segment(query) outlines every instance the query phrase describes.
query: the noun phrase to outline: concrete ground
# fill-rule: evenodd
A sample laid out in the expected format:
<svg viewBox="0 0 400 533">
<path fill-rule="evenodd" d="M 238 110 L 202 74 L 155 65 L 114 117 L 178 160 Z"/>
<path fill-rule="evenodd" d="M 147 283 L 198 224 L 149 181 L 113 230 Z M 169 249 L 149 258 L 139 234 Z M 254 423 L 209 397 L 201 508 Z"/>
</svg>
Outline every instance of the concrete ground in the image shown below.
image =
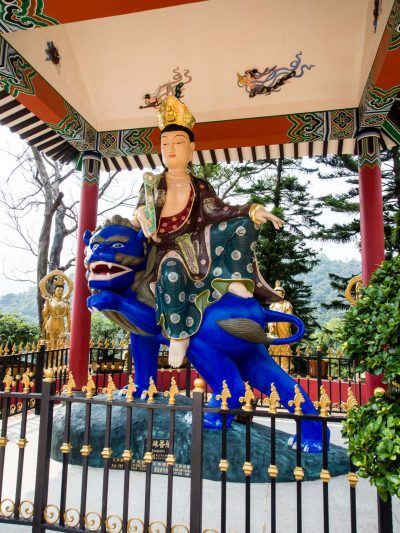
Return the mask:
<svg viewBox="0 0 400 533">
<path fill-rule="evenodd" d="M 331 479 L 329 486 L 329 518 L 332 531 L 350 531 L 349 486 L 346 475 Z M 7 499 L 15 500 L 15 481 L 19 451 L 15 443 L 19 439 L 20 415 L 9 419 L 8 434 L 10 441 L 6 449 L 6 462 L 2 495 L 1 513 L 6 515 Z M 322 482 L 316 481 L 303 483 L 303 531 L 310 533 L 319 533 L 323 531 Z M 376 501 L 376 491 L 367 480 L 360 479 L 357 489 L 357 524 L 359 533 L 374 533 L 378 532 Z M 22 499 L 33 501 L 34 491 L 39 418 L 30 413 L 28 418 L 27 445 L 25 453 Z M 296 531 L 296 483 L 282 483 L 277 485 L 277 533 L 291 533 Z M 251 531 L 255 533 L 268 533 L 270 529 L 270 484 L 253 484 L 251 488 Z M 241 533 L 245 531 L 244 521 L 245 509 L 245 484 L 227 483 L 227 532 L 232 533 Z M 210 532 L 220 532 L 220 482 L 205 480 L 203 490 L 203 530 Z M 151 484 L 151 521 L 155 522 L 152 531 L 163 532 L 162 524 L 166 519 L 167 476 L 153 474 Z M 189 525 L 190 478 L 174 477 L 173 524 Z M 144 509 L 145 473 L 130 472 L 130 495 L 129 516 L 142 519 Z M 108 515 L 122 516 L 123 472 L 114 470 L 110 472 Z M 102 469 L 89 468 L 87 511 L 101 512 Z M 78 508 L 80 501 L 81 467 L 69 466 L 67 500 L 69 508 Z M 61 464 L 51 460 L 49 496 L 49 503 L 58 505 L 60 496 Z M 31 531 L 31 527 L 11 525 L 0 523 L 0 532 L 9 533 Z M 400 531 L 400 503 L 398 499 L 393 499 L 394 531 Z M 331 429 L 331 442 L 343 446 L 339 424 L 332 424 Z M 289 422 L 282 421 L 276 427 L 290 433 L 292 429 Z M 175 533 L 190 531 L 182 527 L 174 529 Z M 114 532 L 120 531 L 117 520 Z M 140 526 L 137 531 L 143 531 Z"/>
</svg>

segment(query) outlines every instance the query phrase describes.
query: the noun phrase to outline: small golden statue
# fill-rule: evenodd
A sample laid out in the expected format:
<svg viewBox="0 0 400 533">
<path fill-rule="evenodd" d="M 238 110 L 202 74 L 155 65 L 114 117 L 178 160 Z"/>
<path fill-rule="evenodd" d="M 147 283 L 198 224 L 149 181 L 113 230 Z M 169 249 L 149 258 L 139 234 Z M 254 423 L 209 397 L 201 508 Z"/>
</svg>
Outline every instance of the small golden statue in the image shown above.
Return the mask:
<svg viewBox="0 0 400 533">
<path fill-rule="evenodd" d="M 43 321 L 42 331 L 46 341 L 50 341 L 56 345 L 58 345 L 65 342 L 71 326 L 69 300 L 71 294 L 73 289 L 73 282 L 61 270 L 54 270 L 45 276 L 39 283 L 39 287 L 41 294 L 45 301 L 42 313 Z M 54 290 L 53 295 L 49 294 L 47 286 L 49 281 L 54 279 Z M 65 281 L 69 287 L 64 295 Z"/>
<path fill-rule="evenodd" d="M 357 275 L 350 279 L 346 288 L 345 293 L 345 297 L 351 305 L 354 305 L 361 297 L 362 283 L 362 279 L 361 275 Z M 354 287 L 354 292 L 353 290 Z"/>
<path fill-rule="evenodd" d="M 271 345 L 269 348 L 269 353 L 273 356 L 275 361 L 289 374 L 293 369 L 292 349 L 288 343 L 284 345 Z M 281 295 L 284 300 L 272 303 L 269 308 L 274 311 L 289 314 L 293 314 L 293 308 L 291 303 L 287 300 L 285 300 L 285 291 L 281 285 L 281 281 L 276 280 L 274 291 Z M 268 326 L 269 336 L 272 337 L 282 338 L 291 336 L 291 324 L 284 322 L 277 322 L 275 323 L 269 323 Z"/>
</svg>

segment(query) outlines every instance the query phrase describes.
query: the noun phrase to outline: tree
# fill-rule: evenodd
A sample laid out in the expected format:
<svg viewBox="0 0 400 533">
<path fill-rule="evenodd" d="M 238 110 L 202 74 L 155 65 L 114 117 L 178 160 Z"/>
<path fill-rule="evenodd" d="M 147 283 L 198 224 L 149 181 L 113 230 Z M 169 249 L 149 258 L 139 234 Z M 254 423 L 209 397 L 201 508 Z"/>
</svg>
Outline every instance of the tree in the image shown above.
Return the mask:
<svg viewBox="0 0 400 533">
<path fill-rule="evenodd" d="M 325 170 L 319 173 L 320 178 L 326 180 L 344 180 L 349 185 L 347 192 L 336 194 L 329 194 L 319 199 L 323 206 L 336 213 L 343 213 L 353 217 L 348 221 L 334 224 L 331 228 L 323 228 L 320 233 L 320 238 L 337 242 L 348 242 L 358 238 L 360 232 L 358 186 L 358 167 L 357 158 L 349 155 L 316 158 L 317 162 L 325 166 Z M 386 259 L 390 259 L 400 252 L 400 148 L 396 146 L 381 154 L 382 182 L 385 242 L 385 251 Z"/>
<path fill-rule="evenodd" d="M 115 341 L 117 342 L 122 340 L 126 333 L 115 323 L 105 317 L 100 313 L 96 313 L 92 315 L 91 324 L 91 336 L 92 340 L 96 343 L 100 341 L 104 341 L 106 339 L 110 342 Z"/>
<path fill-rule="evenodd" d="M 18 155 L 8 152 L 15 160 L 15 167 L 5 179 L 0 196 L 0 203 L 6 216 L 11 233 L 3 243 L 10 247 L 27 251 L 35 257 L 36 265 L 32 268 L 13 273 L 13 279 L 33 282 L 33 275 L 37 286 L 37 304 L 40 328 L 42 324 L 41 313 L 43 302 L 38 286 L 39 281 L 51 270 L 58 269 L 65 271 L 74 266 L 75 257 L 71 254 L 62 265 L 61 258 L 65 240 L 70 235 L 75 236 L 78 222 L 77 210 L 78 200 L 73 198 L 68 201 L 65 192 L 74 185 L 80 183 L 80 177 L 72 166 L 61 165 L 42 154 L 34 147 L 27 147 Z M 135 195 L 131 189 L 114 197 L 110 191 L 110 186 L 115 183 L 117 171 L 106 175 L 99 188 L 99 198 L 105 202 L 104 208 L 99 212 L 99 216 L 133 199 Z M 33 213 L 37 213 L 36 219 Z"/>
<path fill-rule="evenodd" d="M 400 327 L 400 255 L 390 260 L 384 261 L 381 267 L 372 274 L 370 285 L 362 289 L 362 296 L 346 314 L 341 331 L 341 340 L 345 342 L 345 352 L 349 358 L 357 364 L 357 371 L 382 375 L 384 382 L 389 384 L 387 393 L 381 389 L 376 389 L 372 398 L 358 409 L 352 409 L 344 423 L 343 435 L 348 439 L 352 461 L 357 466 L 361 477 L 369 477 L 371 482 L 377 487 L 380 496 L 385 502 L 390 495 L 400 496 Z"/>
<path fill-rule="evenodd" d="M 326 309 L 333 309 L 342 311 L 346 311 L 350 307 L 350 303 L 346 299 L 344 295 L 346 289 L 349 282 L 351 278 L 357 275 L 359 273 L 354 273 L 348 277 L 332 273 L 329 273 L 329 278 L 331 287 L 337 292 L 337 296 L 329 302 L 320 304 Z"/>
<path fill-rule="evenodd" d="M 318 158 L 317 162 L 324 166 L 325 170 L 319 173 L 319 177 L 324 180 L 331 180 L 344 179 L 349 186 L 347 191 L 339 194 L 329 194 L 319 199 L 323 206 L 334 212 L 349 215 L 351 219 L 341 223 L 337 223 L 329 228 L 323 228 L 318 236 L 323 240 L 329 240 L 341 243 L 359 239 L 360 233 L 358 187 L 358 167 L 357 158 L 347 155 Z M 381 154 L 382 181 L 385 243 L 385 256 L 387 260 L 400 253 L 400 151 L 398 145 Z M 339 310 L 346 310 L 349 306 L 343 295 L 349 280 L 360 272 L 354 272 L 351 277 L 330 274 L 331 285 L 338 293 L 338 297 L 327 304 L 323 304 L 324 308 Z"/>
<path fill-rule="evenodd" d="M 39 335 L 39 328 L 34 324 L 25 320 L 25 319 L 16 314 L 10 314 L 0 313 L 0 346 L 4 347 L 7 342 L 9 349 L 14 345 L 19 346 L 21 343 L 24 347 L 28 342 L 31 343 L 37 340 Z"/>
<path fill-rule="evenodd" d="M 317 255 L 306 242 L 322 229 L 318 219 L 320 213 L 318 204 L 313 202 L 307 191 L 307 184 L 302 186 L 297 177 L 298 172 L 313 172 L 317 169 L 304 168 L 299 161 L 288 159 L 278 159 L 252 163 L 229 165 L 207 165 L 196 170 L 197 175 L 209 179 L 221 198 L 236 201 L 251 201 L 272 207 L 272 212 L 286 221 L 285 227 L 279 231 L 275 230 L 271 224 L 264 225 L 261 229 L 257 254 L 262 275 L 272 284 L 279 278 L 286 289 L 286 298 L 292 302 L 296 314 L 300 316 L 311 331 L 317 324 L 312 314 L 313 309 L 309 304 L 312 288 L 297 278 L 298 274 L 307 274 L 318 261 Z"/>
</svg>

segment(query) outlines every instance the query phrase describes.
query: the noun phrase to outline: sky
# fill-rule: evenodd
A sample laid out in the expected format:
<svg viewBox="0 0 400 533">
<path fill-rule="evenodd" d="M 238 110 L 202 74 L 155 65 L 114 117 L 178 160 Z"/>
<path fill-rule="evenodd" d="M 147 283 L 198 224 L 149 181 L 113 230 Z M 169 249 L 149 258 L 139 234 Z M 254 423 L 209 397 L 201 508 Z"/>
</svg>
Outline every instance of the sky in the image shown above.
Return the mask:
<svg viewBox="0 0 400 533">
<path fill-rule="evenodd" d="M 14 281 L 13 278 L 28 280 L 35 280 L 34 274 L 36 257 L 30 252 L 20 249 L 24 245 L 10 226 L 4 207 L 0 204 L 0 296 L 10 292 L 22 292 L 33 286 L 34 282 L 24 281 Z M 18 162 L 13 154 L 19 154 L 26 148 L 26 144 L 21 141 L 17 135 L 10 132 L 7 127 L 0 126 L 0 195 L 6 191 L 11 192 L 16 199 L 30 192 L 21 169 L 14 170 Z M 132 192 L 137 192 L 141 182 L 142 171 L 137 170 L 131 172 L 123 171 L 118 176 L 104 201 L 99 202 L 99 211 L 110 209 L 107 214 L 117 213 L 131 218 L 135 201 L 133 200 L 126 205 L 120 206 L 113 212 L 113 207 L 118 199 Z M 350 260 L 361 258 L 357 243 L 342 244 L 310 241 L 312 248 L 332 259 Z M 323 181 L 314 175 L 299 175 L 300 182 L 310 182 L 309 192 L 315 199 L 330 192 L 341 192 L 347 189 L 347 185 L 339 180 L 331 181 Z M 21 223 L 28 234 L 37 239 L 39 232 L 41 219 L 40 215 L 41 207 L 37 206 L 23 216 Z M 79 198 L 80 181 L 79 172 L 74 178 L 65 182 L 62 187 L 66 203 L 71 202 Z M 321 222 L 328 226 L 336 222 L 341 222 L 349 220 L 348 215 L 342 214 L 334 214 L 327 210 L 320 217 Z M 65 247 L 64 260 L 71 256 L 75 248 L 76 242 L 76 237 L 72 236 L 66 240 Z M 303 166 L 315 166 L 314 161 L 303 159 Z"/>
</svg>

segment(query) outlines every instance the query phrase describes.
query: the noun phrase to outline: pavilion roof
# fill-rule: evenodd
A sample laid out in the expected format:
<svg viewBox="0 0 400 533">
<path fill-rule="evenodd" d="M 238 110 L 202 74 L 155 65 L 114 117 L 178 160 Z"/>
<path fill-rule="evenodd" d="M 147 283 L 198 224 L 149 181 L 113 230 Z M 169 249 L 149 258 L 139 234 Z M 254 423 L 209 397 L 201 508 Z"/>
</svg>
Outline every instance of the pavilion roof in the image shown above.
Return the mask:
<svg viewBox="0 0 400 533">
<path fill-rule="evenodd" d="M 76 158 L 83 150 L 97 150 L 102 154 L 104 168 L 154 167 L 160 164 L 155 102 L 182 83 L 182 99 L 196 116 L 196 162 L 256 160 L 268 157 L 356 153 L 355 134 L 360 127 L 374 127 L 381 131 L 382 148 L 400 143 L 400 111 L 396 102 L 400 87 L 400 0 L 324 0 L 247 0 L 167 1 L 94 0 L 61 2 L 55 0 L 16 2 L 0 2 L 0 121 L 54 158 L 66 161 Z M 61 58 L 58 65 L 45 59 L 49 41 L 55 44 Z"/>
</svg>

